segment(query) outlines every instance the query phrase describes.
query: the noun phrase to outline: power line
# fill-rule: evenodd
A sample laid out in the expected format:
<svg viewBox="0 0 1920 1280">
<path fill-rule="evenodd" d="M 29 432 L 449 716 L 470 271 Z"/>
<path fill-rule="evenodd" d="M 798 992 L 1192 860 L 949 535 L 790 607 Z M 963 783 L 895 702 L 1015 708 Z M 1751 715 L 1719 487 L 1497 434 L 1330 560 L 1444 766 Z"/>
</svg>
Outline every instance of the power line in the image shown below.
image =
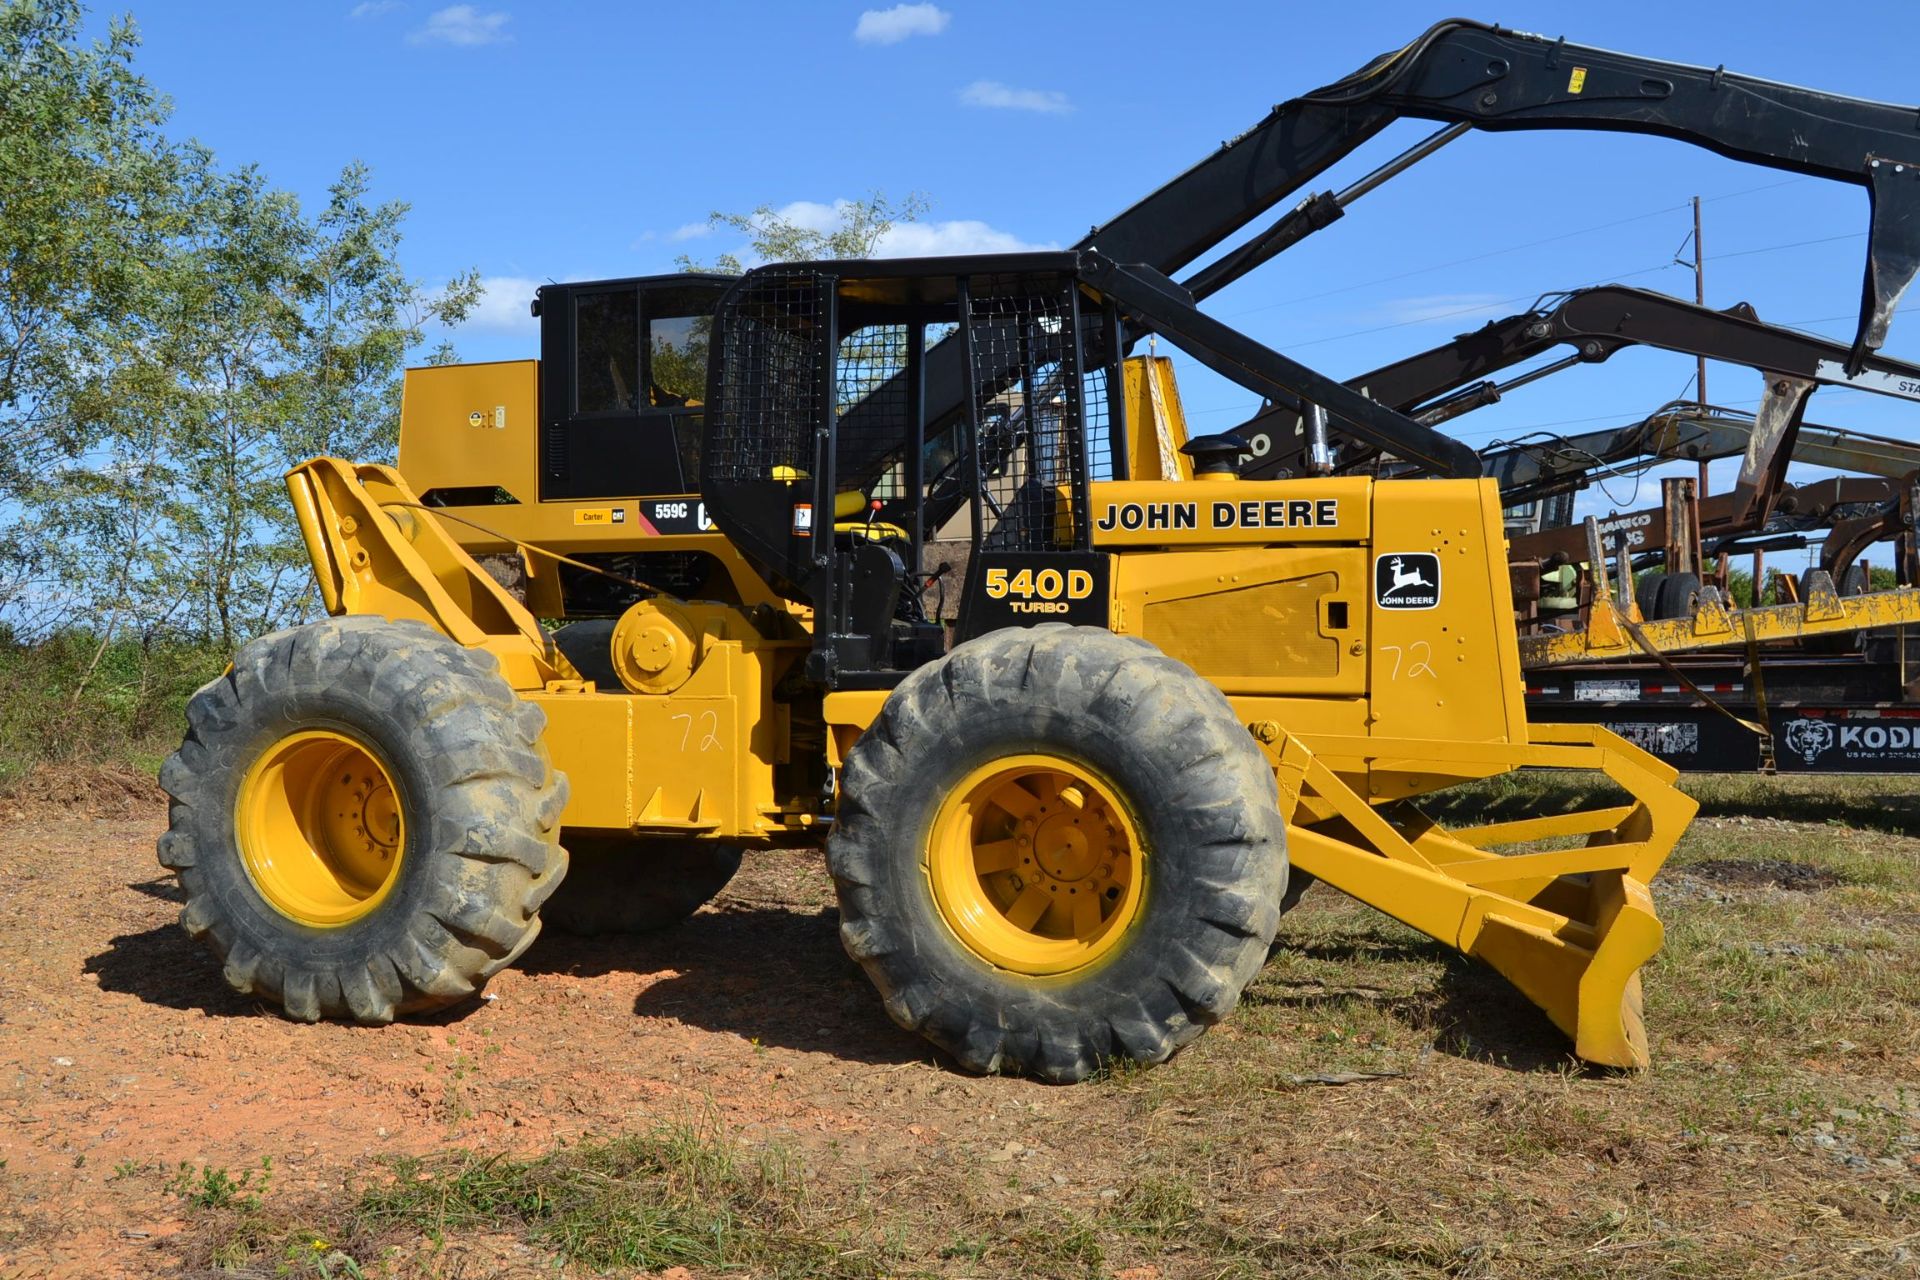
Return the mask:
<svg viewBox="0 0 1920 1280">
<path fill-rule="evenodd" d="M 1310 347 L 1409 326 L 1432 323 L 1450 317 L 1482 312 L 1490 308 L 1535 300 L 1543 295 L 1523 294 L 1474 304 L 1410 319 L 1286 345 L 1289 350 Z M 1828 237 L 1781 243 L 1714 255 L 1715 260 L 1760 255 L 1821 244 L 1863 238 L 1867 233 L 1861 232 Z M 1634 279 L 1668 270 L 1683 264 L 1671 261 L 1631 272 L 1606 274 L 1575 285 L 1569 291 Z"/>
<path fill-rule="evenodd" d="M 1231 313 L 1226 319 L 1321 299 L 1473 263 L 1504 255 L 1573 239 L 1690 208 L 1690 203 L 1662 207 L 1587 227 L 1474 255 L 1316 293 L 1283 300 Z M 1734 199 L 1811 180 L 1804 176 L 1704 198 L 1703 202 L 1716 202 Z"/>
<path fill-rule="evenodd" d="M 1530 293 L 1475 303 L 1455 309 L 1428 314 L 1415 318 L 1305 341 L 1286 343 L 1286 350 L 1296 350 L 1405 327 L 1428 324 L 1452 317 L 1485 312 L 1490 309 L 1520 303 L 1536 301 L 1541 295 Z M 1574 287 L 1585 288 L 1592 284 L 1633 279 L 1671 269 L 1672 264 L 1668 263 L 1631 272 L 1610 274 Z"/>
<path fill-rule="evenodd" d="M 1799 241 L 1727 253 L 1720 253 L 1713 255 L 1713 260 L 1718 261 L 1828 243 L 1865 238 L 1867 232 L 1858 232 Z"/>
</svg>

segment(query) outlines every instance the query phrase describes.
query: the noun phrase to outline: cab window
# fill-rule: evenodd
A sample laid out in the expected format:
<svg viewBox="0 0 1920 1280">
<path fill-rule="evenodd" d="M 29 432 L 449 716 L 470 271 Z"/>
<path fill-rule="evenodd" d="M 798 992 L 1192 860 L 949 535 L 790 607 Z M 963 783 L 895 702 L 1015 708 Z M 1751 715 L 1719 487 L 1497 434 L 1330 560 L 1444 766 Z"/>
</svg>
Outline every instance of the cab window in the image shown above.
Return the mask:
<svg viewBox="0 0 1920 1280">
<path fill-rule="evenodd" d="M 704 398 L 707 366 L 708 336 L 711 322 L 708 316 L 655 317 L 648 322 L 649 390 L 654 407 L 679 407 L 697 403 Z"/>
<path fill-rule="evenodd" d="M 640 362 L 638 294 L 632 290 L 580 294 L 576 300 L 575 412 L 579 414 L 631 414 L 643 407 L 638 397 Z"/>
</svg>

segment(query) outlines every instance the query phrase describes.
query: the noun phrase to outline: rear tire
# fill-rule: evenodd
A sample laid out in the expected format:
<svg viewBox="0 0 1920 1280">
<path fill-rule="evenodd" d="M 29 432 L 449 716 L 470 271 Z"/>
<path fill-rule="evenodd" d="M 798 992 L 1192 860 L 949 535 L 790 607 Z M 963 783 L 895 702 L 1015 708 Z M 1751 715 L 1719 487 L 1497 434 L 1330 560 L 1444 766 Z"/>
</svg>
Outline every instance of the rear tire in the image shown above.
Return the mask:
<svg viewBox="0 0 1920 1280">
<path fill-rule="evenodd" d="M 571 860 L 568 878 L 542 908 L 542 917 L 549 929 L 579 936 L 652 932 L 679 924 L 720 893 L 738 870 L 743 856 L 741 848 L 702 841 L 649 839 L 614 836 L 579 836 L 563 835 Z"/>
<path fill-rule="evenodd" d="M 196 692 L 187 709 L 189 734 L 161 771 L 161 783 L 172 799 L 169 830 L 159 839 L 159 860 L 177 873 L 188 898 L 180 923 L 222 959 L 227 983 L 305 1022 L 337 1017 L 372 1024 L 460 1002 L 520 955 L 539 933 L 538 909 L 565 875 L 568 855 L 555 843 L 566 791 L 540 740 L 546 717 L 501 680 L 492 655 L 460 647 L 425 624 L 352 615 L 273 634 L 245 645 L 227 674 Z"/>
<path fill-rule="evenodd" d="M 1285 832 L 1273 772 L 1219 690 L 1143 641 L 1097 629 L 1051 626 L 997 632 L 965 644 L 904 680 L 848 757 L 828 855 L 841 906 L 843 945 L 874 981 L 894 1021 L 925 1036 L 975 1072 L 1024 1070 L 1057 1082 L 1078 1081 L 1114 1059 L 1157 1063 L 1229 1013 L 1266 958 L 1286 888 Z"/>
</svg>

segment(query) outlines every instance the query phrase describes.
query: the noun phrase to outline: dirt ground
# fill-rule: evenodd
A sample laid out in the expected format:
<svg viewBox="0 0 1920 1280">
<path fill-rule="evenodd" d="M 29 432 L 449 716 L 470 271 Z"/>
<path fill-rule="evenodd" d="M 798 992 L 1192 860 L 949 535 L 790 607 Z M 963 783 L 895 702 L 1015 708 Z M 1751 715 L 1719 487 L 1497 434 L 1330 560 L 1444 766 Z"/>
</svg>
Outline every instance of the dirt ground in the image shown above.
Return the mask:
<svg viewBox="0 0 1920 1280">
<path fill-rule="evenodd" d="M 163 1240 L 181 1229 L 180 1204 L 151 1178 L 114 1173 L 191 1165 L 248 1169 L 270 1156 L 276 1189 L 340 1187 L 346 1172 L 382 1155 L 429 1152 L 454 1145 L 531 1149 L 659 1116 L 694 1117 L 713 1109 L 730 1128 L 817 1143 L 838 1137 L 903 1150 L 936 1133 L 944 1094 L 972 1094 L 981 1084 L 932 1068 L 921 1042 L 889 1024 L 864 979 L 841 954 L 818 855 L 768 855 L 754 859 L 715 908 L 667 936 L 606 941 L 550 936 L 490 986 L 481 1003 L 431 1020 L 377 1029 L 289 1023 L 226 989 L 214 960 L 176 926 L 181 894 L 152 854 L 164 814 L 150 804 L 128 817 L 62 817 L 45 805 L 0 829 L 0 875 L 10 887 L 0 919 L 0 1276 L 148 1275 L 165 1263 Z M 29 1250 L 9 1251 L 6 1229 L 51 1226 Z M 993 1081 L 1007 1099 L 1050 1092 L 1039 1085 Z"/>
<path fill-rule="evenodd" d="M 839 950 L 830 886 L 816 854 L 756 855 L 717 903 L 663 936 L 588 941 L 548 935 L 476 1004 L 429 1021 L 377 1029 L 290 1024 L 227 990 L 212 959 L 175 926 L 181 895 L 152 852 L 165 817 L 153 795 L 100 783 L 0 805 L 0 1278 L 169 1275 L 196 1220 L 171 1176 L 181 1166 L 270 1171 L 274 1196 L 343 1195 L 385 1157 L 463 1148 L 525 1152 L 673 1118 L 704 1117 L 748 1142 L 795 1149 L 822 1185 L 875 1187 L 884 1206 L 971 1196 L 990 1234 L 1038 1200 L 1107 1231 L 1110 1243 L 1067 1271 L 1147 1277 L 1224 1273 L 1220 1241 L 1299 1241 L 1300 1257 L 1370 1274 L 1920 1274 L 1920 1069 L 1906 950 L 1920 918 L 1858 859 L 1913 859 L 1920 840 L 1899 831 L 1741 830 L 1752 819 L 1710 819 L 1663 902 L 1675 924 L 1676 972 L 1648 972 L 1660 1070 L 1638 1078 L 1582 1072 L 1531 1008 L 1492 978 L 1321 890 L 1288 921 L 1297 949 L 1258 982 L 1238 1015 L 1166 1067 L 1072 1088 L 960 1075 L 888 1022 L 867 982 Z M 531 1274 L 554 1259 L 512 1238 L 441 1241 L 437 1275 Z M 1211 1246 L 1171 1219 L 1137 1231 L 1112 1216 L 1148 1177 L 1182 1178 L 1174 1214 L 1219 1223 Z M 1872 917 L 1860 944 L 1794 916 L 1846 879 L 1865 887 L 1841 915 Z M 993 1275 L 991 1246 L 916 1252 L 933 1271 Z M 1795 838 L 1840 839 L 1854 861 L 1814 875 Z M 1782 1009 L 1747 1008 L 1770 963 L 1808 979 L 1779 988 Z M 1866 985 L 1817 1000 L 1827 957 Z M 1803 1044 L 1772 1045 L 1781 1010 L 1805 1033 Z"/>
</svg>

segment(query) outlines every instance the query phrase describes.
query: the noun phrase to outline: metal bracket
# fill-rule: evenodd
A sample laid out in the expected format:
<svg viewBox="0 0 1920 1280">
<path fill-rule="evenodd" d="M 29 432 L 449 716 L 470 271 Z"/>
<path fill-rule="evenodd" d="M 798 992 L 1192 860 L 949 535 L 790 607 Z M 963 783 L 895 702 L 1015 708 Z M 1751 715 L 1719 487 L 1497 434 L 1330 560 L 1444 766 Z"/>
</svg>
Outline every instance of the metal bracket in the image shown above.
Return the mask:
<svg viewBox="0 0 1920 1280">
<path fill-rule="evenodd" d="M 1920 184 L 1920 166 L 1876 156 L 1868 157 L 1866 175 L 1871 200 L 1872 216 L 1860 324 L 1848 364 L 1848 373 L 1858 376 L 1864 369 L 1867 356 L 1884 345 L 1894 311 L 1920 271 Z"/>
</svg>

